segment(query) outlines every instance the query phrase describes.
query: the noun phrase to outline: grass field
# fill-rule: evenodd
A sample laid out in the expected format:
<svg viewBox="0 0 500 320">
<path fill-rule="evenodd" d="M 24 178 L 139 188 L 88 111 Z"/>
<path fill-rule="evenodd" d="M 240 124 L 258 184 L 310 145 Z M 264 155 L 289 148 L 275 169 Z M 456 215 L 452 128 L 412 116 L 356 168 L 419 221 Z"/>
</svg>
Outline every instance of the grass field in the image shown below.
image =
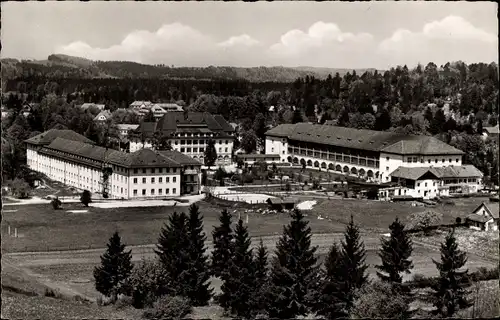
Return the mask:
<svg viewBox="0 0 500 320">
<path fill-rule="evenodd" d="M 119 231 L 127 244 L 136 245 L 156 243 L 161 228 L 173 211 L 187 211 L 188 207 L 153 207 L 131 208 L 85 208 L 80 204 L 63 204 L 63 210 L 53 210 L 50 205 L 12 205 L 4 212 L 1 230 L 2 234 L 2 252 L 62 250 L 92 248 L 103 248 L 113 231 Z M 391 203 L 387 202 L 332 199 L 320 201 L 308 214 L 313 233 L 326 233 L 343 232 L 351 214 L 362 229 L 369 231 L 384 232 L 397 215 L 403 222 L 410 213 L 428 209 L 421 207 L 412 207 L 407 203 Z M 283 226 L 290 220 L 288 214 L 268 215 L 255 214 L 250 214 L 248 227 L 251 235 L 255 236 L 276 235 L 281 234 Z M 459 216 L 463 218 L 484 200 L 480 198 L 455 199 L 456 205 L 442 205 L 431 209 L 443 213 L 443 223 L 452 222 Z M 204 217 L 205 232 L 210 237 L 213 227 L 218 224 L 218 217 L 223 207 L 218 203 L 208 203 L 203 201 L 199 202 L 200 210 Z M 225 206 L 237 220 L 239 212 L 245 219 L 245 209 L 250 208 L 239 203 L 226 203 Z M 9 224 L 12 232 L 18 227 L 18 239 L 8 235 Z M 69 210 L 83 210 L 89 210 L 84 213 L 70 213 Z M 321 220 L 316 219 L 319 214 L 327 219 Z"/>
</svg>

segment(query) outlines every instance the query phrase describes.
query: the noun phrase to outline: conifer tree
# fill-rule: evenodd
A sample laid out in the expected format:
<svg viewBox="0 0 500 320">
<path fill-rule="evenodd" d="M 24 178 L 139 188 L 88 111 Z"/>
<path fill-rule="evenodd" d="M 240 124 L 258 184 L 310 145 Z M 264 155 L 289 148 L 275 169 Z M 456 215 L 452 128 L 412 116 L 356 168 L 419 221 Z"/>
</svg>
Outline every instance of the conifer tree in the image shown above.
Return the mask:
<svg viewBox="0 0 500 320">
<path fill-rule="evenodd" d="M 341 242 L 340 258 L 339 259 L 338 289 L 341 293 L 344 300 L 344 310 L 348 313 L 355 298 L 355 292 L 363 286 L 367 281 L 368 277 L 366 273 L 367 266 L 365 263 L 366 253 L 363 242 L 360 238 L 359 229 L 354 223 L 352 215 L 350 221 L 346 228 L 344 235 L 344 241 Z"/>
<path fill-rule="evenodd" d="M 125 244 L 122 244 L 121 239 L 117 231 L 115 232 L 109 240 L 106 252 L 101 257 L 101 266 L 95 267 L 93 274 L 94 274 L 95 284 L 96 290 L 106 296 L 111 296 L 116 297 L 121 291 L 125 282 L 130 275 L 133 267 L 131 260 L 131 251 L 125 251 Z"/>
<path fill-rule="evenodd" d="M 454 233 L 453 229 L 446 237 L 444 243 L 441 244 L 441 262 L 433 261 L 439 271 L 439 276 L 438 283 L 433 286 L 434 305 L 436 309 L 435 312 L 443 317 L 453 317 L 454 314 L 461 309 L 469 307 L 471 303 L 467 298 L 468 293 L 466 289 L 470 284 L 468 276 L 468 270 L 458 271 L 466 265 L 467 260 L 466 253 L 458 249 L 458 245 Z"/>
<path fill-rule="evenodd" d="M 315 310 L 318 314 L 323 316 L 327 319 L 335 319 L 347 316 L 344 310 L 344 302 L 342 290 L 339 290 L 343 284 L 341 277 L 344 273 L 341 269 L 340 256 L 340 252 L 338 246 L 334 243 L 327 256 L 324 263 L 324 270 L 322 270 L 321 285 L 316 299 Z"/>
<path fill-rule="evenodd" d="M 381 280 L 399 284 L 402 283 L 402 277 L 400 273 L 404 272 L 408 274 L 413 267 L 413 263 L 409 259 L 412 252 L 412 242 L 409 236 L 404 230 L 404 226 L 397 217 L 394 222 L 389 226 L 390 232 L 391 230 L 389 239 L 381 238 L 381 244 L 382 246 L 379 252 L 379 256 L 383 262 L 375 268 L 383 272 L 377 272 L 377 274 Z"/>
<path fill-rule="evenodd" d="M 179 296 L 188 297 L 188 288 L 186 284 L 188 283 L 188 275 L 185 271 L 189 269 L 190 255 L 189 249 L 190 241 L 188 233 L 188 219 L 185 213 L 180 213 L 174 212 L 169 218 L 168 223 L 161 230 L 156 250 L 155 251 L 159 258 L 165 273 L 166 287 L 160 290 L 161 294 L 168 294 L 174 296 Z"/>
<path fill-rule="evenodd" d="M 252 310 L 252 306 L 251 299 L 254 292 L 255 284 L 255 280 L 253 271 L 251 242 L 246 228 L 243 224 L 243 221 L 240 219 L 235 229 L 233 256 L 227 262 L 229 265 L 228 272 L 223 277 L 223 285 L 221 286 L 222 294 L 220 300 L 221 305 L 227 311 L 239 317 L 249 318 Z"/>
<path fill-rule="evenodd" d="M 217 277 L 222 277 L 227 269 L 227 263 L 232 255 L 232 251 L 231 247 L 232 245 L 233 235 L 231 227 L 232 221 L 232 216 L 227 210 L 223 210 L 219 217 L 220 225 L 214 228 L 213 232 L 212 232 L 214 248 L 212 255 L 212 262 L 211 264 L 212 274 Z"/>
<path fill-rule="evenodd" d="M 293 113 L 292 118 L 292 124 L 300 123 L 303 122 L 303 118 L 301 109 L 297 106 L 296 106 Z"/>
<path fill-rule="evenodd" d="M 288 225 L 284 227 L 283 234 L 277 244 L 276 255 L 271 269 L 270 280 L 270 300 L 272 302 L 269 308 L 269 316 L 273 318 L 293 318 L 297 316 L 307 314 L 310 310 L 317 285 L 319 276 L 318 272 L 317 259 L 315 256 L 316 247 L 311 247 L 311 230 L 304 218 L 303 214 L 297 209 L 291 214 L 292 220 Z"/>
<path fill-rule="evenodd" d="M 215 146 L 215 142 L 211 139 L 209 139 L 207 143 L 207 147 L 204 153 L 205 164 L 210 170 L 210 167 L 214 165 L 217 159 L 217 152 Z"/>
<path fill-rule="evenodd" d="M 187 271 L 186 269 L 188 281 L 186 284 L 188 287 L 187 297 L 191 300 L 193 306 L 204 306 L 208 304 L 212 294 L 212 289 L 209 288 L 210 284 L 209 282 L 210 274 L 207 255 L 205 254 L 206 250 L 205 244 L 206 236 L 203 230 L 203 218 L 200 214 L 198 206 L 196 204 L 192 204 L 189 209 L 188 231 L 190 246 L 189 244 L 190 263 L 189 261 L 190 266 Z"/>
<path fill-rule="evenodd" d="M 264 245 L 262 239 L 260 239 L 260 243 L 253 261 L 254 269 L 255 286 L 254 291 L 252 298 L 252 306 L 253 316 L 263 312 L 267 312 L 268 301 L 267 299 L 269 286 L 268 281 L 269 277 L 268 272 L 268 254 L 267 249 Z"/>
</svg>

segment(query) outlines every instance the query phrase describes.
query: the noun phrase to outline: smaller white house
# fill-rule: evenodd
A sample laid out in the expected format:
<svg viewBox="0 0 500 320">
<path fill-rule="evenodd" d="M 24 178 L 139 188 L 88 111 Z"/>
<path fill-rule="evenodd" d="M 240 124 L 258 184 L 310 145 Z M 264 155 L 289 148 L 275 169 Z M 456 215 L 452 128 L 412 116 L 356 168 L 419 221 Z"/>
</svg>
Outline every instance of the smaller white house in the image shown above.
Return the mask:
<svg viewBox="0 0 500 320">
<path fill-rule="evenodd" d="M 152 104 L 152 102 L 148 101 L 135 101 L 131 103 L 129 107 L 134 109 L 149 108 L 147 109 L 151 108 Z"/>
<path fill-rule="evenodd" d="M 499 212 L 498 208 L 494 209 L 490 208 L 489 206 L 483 203 L 478 207 L 470 214 L 466 217 L 466 221 L 470 228 L 475 230 L 486 231 L 498 231 Z"/>
<path fill-rule="evenodd" d="M 112 115 L 110 111 L 108 110 L 102 110 L 94 119 L 94 121 L 102 123 L 107 121 L 107 120 L 111 119 Z"/>
</svg>

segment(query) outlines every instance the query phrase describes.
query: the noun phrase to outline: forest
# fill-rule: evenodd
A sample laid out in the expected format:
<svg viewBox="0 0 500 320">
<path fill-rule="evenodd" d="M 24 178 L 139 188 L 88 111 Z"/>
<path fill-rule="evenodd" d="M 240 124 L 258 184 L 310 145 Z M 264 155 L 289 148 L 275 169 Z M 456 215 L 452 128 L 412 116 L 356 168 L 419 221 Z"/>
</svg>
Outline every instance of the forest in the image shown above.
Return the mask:
<svg viewBox="0 0 500 320">
<path fill-rule="evenodd" d="M 136 100 L 147 100 L 155 102 L 176 102 L 185 106 L 187 110 L 221 114 L 228 120 L 240 125 L 242 147 L 247 151 L 259 150 L 267 128 L 283 123 L 294 123 L 304 121 L 324 123 L 328 121 L 336 125 L 364 129 L 397 131 L 405 134 L 432 135 L 466 152 L 463 162 L 475 165 L 494 181 L 498 181 L 498 144 L 492 140 L 484 140 L 481 136 L 484 126 L 494 126 L 498 124 L 498 65 L 481 63 L 466 64 L 460 61 L 447 63 L 439 67 L 432 62 L 410 69 L 406 66 L 399 66 L 383 72 L 372 70 L 359 74 L 354 70 L 341 75 L 337 73 L 323 78 L 307 75 L 297 78 L 292 82 L 255 82 L 243 79 L 162 79 L 157 77 L 103 78 L 93 79 L 77 75 L 60 73 L 58 78 L 53 71 L 49 77 L 46 72 L 19 74 L 5 79 L 2 108 L 10 111 L 10 116 L 2 121 L 2 140 L 12 147 L 5 157 L 10 157 L 13 164 L 18 166 L 23 156 L 22 144 L 23 140 L 37 133 L 53 128 L 68 128 L 95 138 L 103 135 L 92 121 L 93 115 L 76 107 L 85 102 L 103 103 L 114 113 L 116 122 L 137 123 L 138 119 L 124 120 L 123 111 L 117 108 L 127 108 L 130 103 Z M 31 103 L 33 107 L 30 114 L 25 118 L 20 111 L 26 103 Z M 9 160 L 4 167 L 10 179 L 18 170 L 8 169 Z"/>
</svg>

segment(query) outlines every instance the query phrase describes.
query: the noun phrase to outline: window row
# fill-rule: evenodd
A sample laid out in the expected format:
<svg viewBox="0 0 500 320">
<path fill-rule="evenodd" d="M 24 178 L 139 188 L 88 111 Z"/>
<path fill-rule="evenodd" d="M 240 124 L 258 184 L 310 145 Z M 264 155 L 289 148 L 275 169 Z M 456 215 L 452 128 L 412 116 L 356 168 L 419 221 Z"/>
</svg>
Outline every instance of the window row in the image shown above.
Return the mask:
<svg viewBox="0 0 500 320">
<path fill-rule="evenodd" d="M 150 189 L 150 191 L 149 195 L 152 196 L 159 195 L 159 196 L 163 195 L 163 189 L 158 189 L 158 191 L 157 195 L 155 189 Z M 142 196 L 146 196 L 147 194 L 147 190 L 142 188 L 141 193 Z M 133 191 L 133 196 L 138 196 L 138 191 L 139 190 L 135 189 Z M 165 195 L 166 195 L 170 194 L 170 190 L 171 189 L 167 188 L 165 190 Z M 172 190 L 172 194 L 176 194 L 177 192 L 176 188 L 173 188 Z"/>
<path fill-rule="evenodd" d="M 150 178 L 150 183 L 154 184 L 156 180 L 155 177 L 151 177 L 153 178 Z M 165 177 L 165 183 L 170 183 L 170 177 Z M 159 177 L 158 179 L 158 183 L 163 183 L 163 177 Z M 145 184 L 147 183 L 147 178 L 142 178 L 142 183 Z M 172 177 L 172 182 L 175 183 L 176 183 L 177 179 L 176 178 L 178 177 Z M 138 178 L 134 178 L 133 183 L 136 184 L 138 183 Z"/>
<path fill-rule="evenodd" d="M 177 168 L 150 168 L 149 171 L 149 173 L 153 174 L 157 172 L 160 173 L 164 173 L 162 172 L 169 173 L 172 171 L 172 173 L 176 173 L 177 172 Z M 141 172 L 145 174 L 148 173 L 148 169 L 144 168 L 141 170 L 143 171 Z M 134 170 L 133 168 L 133 173 L 135 174 L 139 173 L 139 169 L 135 168 Z"/>
</svg>

